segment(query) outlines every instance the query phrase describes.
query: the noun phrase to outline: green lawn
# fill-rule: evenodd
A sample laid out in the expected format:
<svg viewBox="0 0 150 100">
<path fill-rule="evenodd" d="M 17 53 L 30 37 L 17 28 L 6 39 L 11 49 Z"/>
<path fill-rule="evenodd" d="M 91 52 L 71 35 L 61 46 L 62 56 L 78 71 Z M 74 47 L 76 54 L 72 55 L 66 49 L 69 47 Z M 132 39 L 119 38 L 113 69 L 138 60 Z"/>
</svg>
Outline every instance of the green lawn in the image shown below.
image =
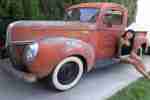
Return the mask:
<svg viewBox="0 0 150 100">
<path fill-rule="evenodd" d="M 150 80 L 147 80 L 142 78 L 140 79 L 126 87 L 114 95 L 107 100 L 150 100 Z"/>
</svg>

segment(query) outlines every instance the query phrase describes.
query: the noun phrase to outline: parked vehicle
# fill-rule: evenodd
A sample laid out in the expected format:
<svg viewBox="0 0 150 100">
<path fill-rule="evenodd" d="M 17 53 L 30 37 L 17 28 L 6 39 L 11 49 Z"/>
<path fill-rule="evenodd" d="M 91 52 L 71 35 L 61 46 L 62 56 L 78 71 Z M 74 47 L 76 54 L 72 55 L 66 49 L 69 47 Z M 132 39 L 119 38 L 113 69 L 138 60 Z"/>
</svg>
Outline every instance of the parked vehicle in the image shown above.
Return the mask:
<svg viewBox="0 0 150 100">
<path fill-rule="evenodd" d="M 148 32 L 147 33 L 148 46 L 146 49 L 146 54 L 150 55 L 150 31 Z"/>
<path fill-rule="evenodd" d="M 142 48 L 143 50 L 143 54 L 145 54 L 150 55 L 150 25 L 146 25 L 134 23 L 130 25 L 126 30 L 131 29 L 135 31 L 136 33 L 141 35 L 141 33 L 146 36 L 147 39 L 147 43 L 145 45 L 144 43 Z"/>
<path fill-rule="evenodd" d="M 0 54 L 1 56 L 0 57 L 3 58 L 9 55 L 6 53 L 5 47 L 6 33 L 8 25 L 13 22 L 16 21 L 23 19 L 28 19 L 26 18 L 17 18 L 11 17 L 7 16 L 9 17 L 0 17 Z"/>
<path fill-rule="evenodd" d="M 18 21 L 10 24 L 7 30 L 6 48 L 9 53 L 9 57 L 13 65 L 9 70 L 12 69 L 12 72 L 17 76 L 22 76 L 23 79 L 25 76 L 26 80 L 31 82 L 31 78 L 33 79 L 32 82 L 38 80 L 36 79 L 41 79 L 47 77 L 49 85 L 52 84 L 55 89 L 63 91 L 71 88 L 75 86 L 79 81 L 82 76 L 85 72 L 89 72 L 96 67 L 101 67 L 110 65 L 119 62 L 115 60 L 117 48 L 116 48 L 119 36 L 124 33 L 124 31 L 127 25 L 127 9 L 122 6 L 118 4 L 112 3 L 80 3 L 82 4 L 75 5 L 67 9 L 65 16 L 65 21 Z M 27 75 L 31 76 L 26 78 L 26 74 Z"/>
</svg>

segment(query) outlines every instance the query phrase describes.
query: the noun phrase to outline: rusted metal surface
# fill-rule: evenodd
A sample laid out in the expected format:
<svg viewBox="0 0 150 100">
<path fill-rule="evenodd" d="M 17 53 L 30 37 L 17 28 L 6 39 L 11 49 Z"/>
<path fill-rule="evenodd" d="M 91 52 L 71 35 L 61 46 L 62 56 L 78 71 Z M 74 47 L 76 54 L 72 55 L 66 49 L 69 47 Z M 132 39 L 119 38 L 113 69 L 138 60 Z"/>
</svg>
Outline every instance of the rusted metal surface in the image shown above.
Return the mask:
<svg viewBox="0 0 150 100">
<path fill-rule="evenodd" d="M 97 18 L 95 23 L 84 23 L 77 21 L 20 21 L 10 24 L 7 31 L 7 41 L 6 46 L 11 46 L 15 47 L 18 51 L 16 56 L 22 60 L 23 50 L 21 50 L 16 46 L 14 45 L 27 45 L 33 43 L 31 42 L 35 42 L 39 44 L 39 49 L 38 54 L 32 63 L 27 63 L 25 64 L 31 73 L 32 73 L 41 78 L 47 76 L 55 67 L 61 60 L 69 56 L 82 56 L 85 60 L 87 64 L 87 70 L 89 71 L 94 67 L 96 60 L 106 59 L 115 57 L 116 53 L 117 40 L 124 30 L 126 26 L 127 22 L 127 10 L 123 7 L 117 4 L 109 3 L 85 3 L 73 6 L 68 9 L 69 10 L 76 8 L 81 8 L 79 7 L 85 8 L 89 7 L 90 8 L 100 8 L 102 12 L 98 15 L 98 18 Z M 105 11 L 110 9 L 122 11 L 123 17 L 122 23 L 123 24 L 110 27 L 107 27 L 103 22 Z"/>
</svg>

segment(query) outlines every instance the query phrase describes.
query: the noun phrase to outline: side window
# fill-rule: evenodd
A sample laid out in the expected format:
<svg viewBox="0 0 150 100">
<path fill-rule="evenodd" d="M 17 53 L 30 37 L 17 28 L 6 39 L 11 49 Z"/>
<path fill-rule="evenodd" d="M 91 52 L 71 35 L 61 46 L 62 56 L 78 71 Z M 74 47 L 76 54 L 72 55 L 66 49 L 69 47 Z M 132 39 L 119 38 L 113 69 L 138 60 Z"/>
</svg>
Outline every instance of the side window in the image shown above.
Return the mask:
<svg viewBox="0 0 150 100">
<path fill-rule="evenodd" d="M 95 23 L 98 16 L 100 12 L 100 9 L 94 8 L 75 8 L 73 9 L 68 11 L 65 16 L 67 17 L 65 19 L 69 21 L 75 21 L 86 22 Z"/>
<path fill-rule="evenodd" d="M 123 23 L 123 15 L 121 11 L 113 10 L 110 10 L 106 11 L 106 13 L 104 15 L 103 23 L 109 27 L 112 27 L 114 25 L 122 25 Z"/>
<path fill-rule="evenodd" d="M 95 8 L 81 8 L 80 11 L 80 21 L 83 22 L 94 22 L 92 23 L 96 22 L 96 19 L 98 15 L 100 12 L 100 10 Z"/>
</svg>

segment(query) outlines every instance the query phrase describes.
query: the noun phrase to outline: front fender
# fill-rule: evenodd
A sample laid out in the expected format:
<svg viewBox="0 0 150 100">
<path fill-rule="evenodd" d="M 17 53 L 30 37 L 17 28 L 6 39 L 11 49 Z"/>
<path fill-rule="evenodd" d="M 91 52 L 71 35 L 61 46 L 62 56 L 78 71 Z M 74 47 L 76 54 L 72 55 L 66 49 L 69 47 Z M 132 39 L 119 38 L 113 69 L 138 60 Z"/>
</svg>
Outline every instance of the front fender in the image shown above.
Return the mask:
<svg viewBox="0 0 150 100">
<path fill-rule="evenodd" d="M 69 39 L 65 41 L 64 52 L 63 50 L 64 57 L 73 56 L 79 56 L 83 57 L 86 62 L 87 66 L 87 71 L 90 71 L 94 65 L 95 63 L 95 55 L 94 48 L 92 47 L 93 46 L 83 41 L 74 39 Z"/>
<path fill-rule="evenodd" d="M 54 37 L 52 38 L 48 38 L 40 41 L 39 44 L 39 51 L 38 55 L 35 60 L 34 60 L 32 64 L 29 65 L 29 70 L 36 74 L 38 75 L 36 76 L 42 77 L 46 76 L 50 73 L 52 72 L 52 71 L 59 62 L 63 59 L 69 56 L 81 56 L 86 60 L 87 66 L 87 71 L 90 71 L 94 65 L 95 63 L 95 55 L 93 47 L 91 45 L 80 40 L 60 37 L 54 38 Z"/>
</svg>

